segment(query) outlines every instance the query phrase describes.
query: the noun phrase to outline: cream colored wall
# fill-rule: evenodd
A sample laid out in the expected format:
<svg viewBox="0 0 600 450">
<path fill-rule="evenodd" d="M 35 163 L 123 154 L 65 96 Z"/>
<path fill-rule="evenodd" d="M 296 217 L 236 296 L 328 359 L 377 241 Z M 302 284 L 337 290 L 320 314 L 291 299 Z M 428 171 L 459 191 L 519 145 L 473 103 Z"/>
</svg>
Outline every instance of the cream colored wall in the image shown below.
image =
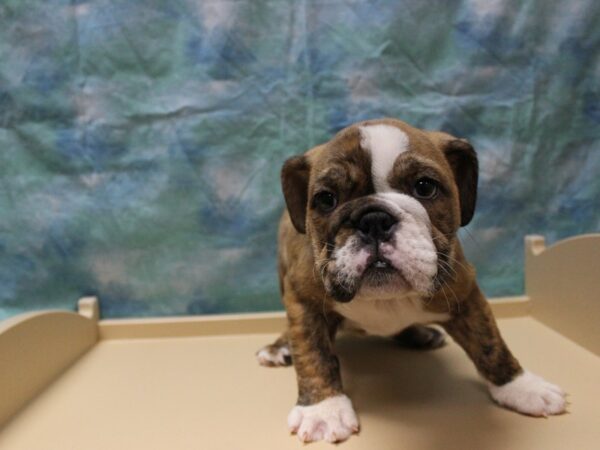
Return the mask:
<svg viewBox="0 0 600 450">
<path fill-rule="evenodd" d="M 78 314 L 62 311 L 46 311 L 24 314 L 0 323 L 0 426 L 4 423 L 16 412 L 97 342 L 97 322 Z"/>
<path fill-rule="evenodd" d="M 525 240 L 525 262 L 526 292 L 531 301 L 532 315 L 537 319 L 596 354 L 600 353 L 600 234 L 579 235 L 559 242 L 546 248 L 544 237 L 540 236 L 528 236 Z"/>
</svg>

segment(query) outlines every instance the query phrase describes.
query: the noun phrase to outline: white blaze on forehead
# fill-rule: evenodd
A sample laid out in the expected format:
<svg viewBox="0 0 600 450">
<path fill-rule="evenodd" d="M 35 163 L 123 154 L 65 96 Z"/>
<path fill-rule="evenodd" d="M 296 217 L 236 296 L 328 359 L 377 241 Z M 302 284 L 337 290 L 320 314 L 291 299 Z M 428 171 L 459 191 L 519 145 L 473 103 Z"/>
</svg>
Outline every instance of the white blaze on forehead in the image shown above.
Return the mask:
<svg viewBox="0 0 600 450">
<path fill-rule="evenodd" d="M 409 140 L 407 134 L 400 129 L 394 126 L 382 124 L 362 126 L 359 129 L 361 136 L 361 147 L 365 150 L 370 152 L 372 161 L 372 174 L 374 186 L 376 192 L 390 191 L 391 188 L 387 180 L 389 174 L 398 155 L 408 150 Z"/>
</svg>

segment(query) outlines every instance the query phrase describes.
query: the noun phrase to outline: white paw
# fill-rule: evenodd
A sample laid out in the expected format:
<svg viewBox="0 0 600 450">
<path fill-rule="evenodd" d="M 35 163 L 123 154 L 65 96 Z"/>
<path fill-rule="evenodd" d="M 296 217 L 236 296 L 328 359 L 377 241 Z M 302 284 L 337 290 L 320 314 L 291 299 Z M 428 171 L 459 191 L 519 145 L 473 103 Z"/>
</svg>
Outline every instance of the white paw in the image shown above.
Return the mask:
<svg viewBox="0 0 600 450">
<path fill-rule="evenodd" d="M 359 423 L 349 398 L 345 395 L 340 395 L 328 398 L 316 404 L 307 406 L 295 406 L 288 415 L 288 426 L 291 432 L 296 433 L 299 439 L 304 442 L 309 442 L 321 440 L 325 440 L 329 442 L 340 442 L 345 440 L 359 430 Z"/>
<path fill-rule="evenodd" d="M 271 367 L 280 366 L 287 366 L 291 364 L 291 360 L 289 348 L 286 346 L 282 346 L 280 347 L 272 345 L 267 345 L 261 349 L 256 353 L 256 357 L 260 365 L 265 366 Z"/>
<path fill-rule="evenodd" d="M 511 382 L 498 387 L 488 382 L 490 392 L 495 401 L 502 405 L 519 412 L 534 416 L 545 416 L 559 414 L 565 412 L 567 403 L 565 398 L 565 394 L 561 388 L 528 371 L 525 371 Z"/>
</svg>

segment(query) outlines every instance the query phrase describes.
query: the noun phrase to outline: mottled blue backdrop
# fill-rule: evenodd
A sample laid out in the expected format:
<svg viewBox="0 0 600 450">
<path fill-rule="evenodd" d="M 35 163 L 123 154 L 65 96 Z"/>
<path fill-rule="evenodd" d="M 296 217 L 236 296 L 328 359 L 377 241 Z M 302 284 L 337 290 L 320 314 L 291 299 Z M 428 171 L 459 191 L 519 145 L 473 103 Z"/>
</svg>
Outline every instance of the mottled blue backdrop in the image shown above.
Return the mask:
<svg viewBox="0 0 600 450">
<path fill-rule="evenodd" d="M 444 130 L 470 140 L 479 152 L 482 170 L 478 213 L 462 239 L 488 296 L 522 293 L 522 238 L 525 233 L 544 233 L 550 240 L 600 229 L 600 4 L 597 0 L 387 1 L 337 0 L 294 1 L 90 0 L 2 0 L 0 12 L 0 318 L 31 309 L 72 306 L 84 294 L 99 294 L 104 317 L 255 311 L 280 308 L 275 267 L 277 220 L 283 206 L 278 180 L 283 159 L 327 139 L 340 128 L 359 120 L 389 115 L 421 127 Z"/>
</svg>

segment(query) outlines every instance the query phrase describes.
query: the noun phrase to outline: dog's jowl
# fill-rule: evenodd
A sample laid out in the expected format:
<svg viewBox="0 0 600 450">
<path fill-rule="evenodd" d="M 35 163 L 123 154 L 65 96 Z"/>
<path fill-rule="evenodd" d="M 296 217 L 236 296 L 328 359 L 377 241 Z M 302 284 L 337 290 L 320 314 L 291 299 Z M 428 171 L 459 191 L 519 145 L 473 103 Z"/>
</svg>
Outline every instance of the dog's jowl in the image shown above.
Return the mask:
<svg viewBox="0 0 600 450">
<path fill-rule="evenodd" d="M 563 390 L 522 368 L 502 339 L 488 305 L 477 284 L 472 266 L 466 261 L 457 237 L 457 230 L 471 221 L 476 203 L 478 168 L 476 153 L 468 142 L 443 133 L 416 129 L 398 120 L 384 119 L 356 124 L 341 131 L 330 141 L 286 161 L 281 174 L 282 187 L 287 207 L 279 227 L 279 272 L 282 295 L 287 312 L 288 328 L 276 342 L 258 351 L 257 358 L 261 364 L 271 366 L 293 364 L 297 373 L 298 400 L 288 416 L 288 426 L 303 441 L 327 440 L 332 442 L 345 440 L 360 427 L 351 401 L 344 393 L 333 342 L 338 328 L 350 328 L 370 334 L 393 337 L 407 345 L 427 349 L 443 345 L 443 334 L 425 324 L 440 324 L 466 352 L 487 384 L 491 395 L 501 405 L 525 414 L 542 416 L 564 412 L 566 403 Z"/>
</svg>

